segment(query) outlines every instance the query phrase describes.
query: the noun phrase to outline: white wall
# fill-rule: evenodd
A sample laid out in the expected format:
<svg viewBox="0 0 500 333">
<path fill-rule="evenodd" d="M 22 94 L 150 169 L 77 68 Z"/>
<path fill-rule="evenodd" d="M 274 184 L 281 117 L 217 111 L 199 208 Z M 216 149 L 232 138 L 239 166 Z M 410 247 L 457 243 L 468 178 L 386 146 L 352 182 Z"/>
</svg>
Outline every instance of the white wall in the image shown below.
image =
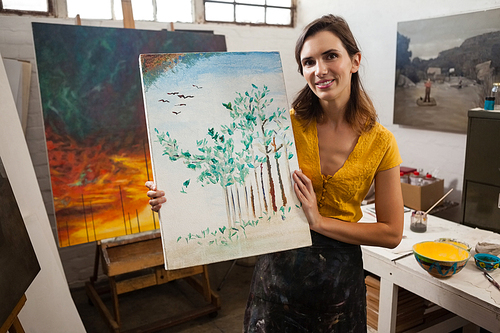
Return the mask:
<svg viewBox="0 0 500 333">
<path fill-rule="evenodd" d="M 297 72 L 294 57 L 294 49 L 295 41 L 301 30 L 307 23 L 323 14 L 332 13 L 343 16 L 349 23 L 363 51 L 362 70 L 365 87 L 371 95 L 379 114 L 380 122 L 394 133 L 398 142 L 404 165 L 430 170 L 439 169 L 439 176 L 445 179 L 445 189 L 452 187 L 456 190 L 450 195 L 450 199 L 460 203 L 461 197 L 466 135 L 422 130 L 392 124 L 393 110 L 395 63 L 397 22 L 451 15 L 496 8 L 500 8 L 500 0 L 419 0 L 381 0 L 377 1 L 363 0 L 342 1 L 338 0 L 298 0 L 297 28 L 268 28 L 209 24 L 205 25 L 187 24 L 176 24 L 175 29 L 193 29 L 212 30 L 217 34 L 222 34 L 226 36 L 228 51 L 280 51 L 282 59 L 287 90 L 290 102 L 297 91 L 304 85 L 304 81 Z M 54 224 L 54 215 L 51 200 L 50 184 L 37 79 L 34 71 L 32 81 L 32 86 L 28 124 L 27 142 L 50 219 Z M 74 19 L 58 19 L 8 16 L 2 15 L 0 19 L 0 51 L 4 57 L 34 61 L 34 52 L 31 31 L 31 21 L 66 24 L 74 24 Z M 80 285 L 92 274 L 93 256 L 93 244 L 60 249 L 60 254 L 70 285 Z M 122 26 L 121 22 L 82 20 L 83 25 L 118 27 Z M 136 22 L 136 29 L 168 29 L 169 25 L 156 23 Z"/>
</svg>

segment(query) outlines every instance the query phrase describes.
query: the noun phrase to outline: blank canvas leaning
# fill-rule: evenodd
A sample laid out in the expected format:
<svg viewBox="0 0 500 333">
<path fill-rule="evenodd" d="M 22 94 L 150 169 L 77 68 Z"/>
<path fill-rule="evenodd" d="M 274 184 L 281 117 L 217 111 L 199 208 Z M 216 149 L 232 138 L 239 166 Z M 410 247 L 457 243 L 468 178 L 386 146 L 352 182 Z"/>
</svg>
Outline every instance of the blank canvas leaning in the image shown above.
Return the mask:
<svg viewBox="0 0 500 333">
<path fill-rule="evenodd" d="M 311 242 L 308 224 L 292 186 L 291 172 L 298 167 L 279 52 L 212 52 L 208 53 L 147 54 L 140 55 L 143 91 L 154 179 L 159 189 L 165 190 L 167 201 L 159 212 L 166 269 L 174 269 L 308 246 Z"/>
</svg>

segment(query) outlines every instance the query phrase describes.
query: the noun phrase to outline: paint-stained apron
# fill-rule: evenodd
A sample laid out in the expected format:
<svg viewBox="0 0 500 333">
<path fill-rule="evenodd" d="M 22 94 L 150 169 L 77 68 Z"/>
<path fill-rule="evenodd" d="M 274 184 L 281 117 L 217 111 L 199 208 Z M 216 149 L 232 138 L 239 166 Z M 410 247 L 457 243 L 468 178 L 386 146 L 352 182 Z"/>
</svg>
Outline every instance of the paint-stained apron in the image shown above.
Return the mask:
<svg viewBox="0 0 500 333">
<path fill-rule="evenodd" d="M 311 231 L 313 246 L 264 255 L 257 260 L 244 319 L 244 332 L 289 333 L 319 333 L 323 332 L 348 333 L 366 332 L 366 293 L 361 250 L 360 246 L 348 244 L 334 240 Z"/>
</svg>

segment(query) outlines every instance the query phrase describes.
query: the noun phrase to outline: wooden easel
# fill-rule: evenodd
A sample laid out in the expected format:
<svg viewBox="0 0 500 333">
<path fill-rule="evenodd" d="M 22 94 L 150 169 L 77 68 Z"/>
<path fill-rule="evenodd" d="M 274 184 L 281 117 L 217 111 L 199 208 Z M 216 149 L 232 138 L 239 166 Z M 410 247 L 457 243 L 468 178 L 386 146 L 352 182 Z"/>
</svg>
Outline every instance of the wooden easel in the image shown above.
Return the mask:
<svg viewBox="0 0 500 333">
<path fill-rule="evenodd" d="M 153 332 L 163 328 L 170 327 L 201 316 L 216 314 L 221 307 L 219 296 L 211 290 L 207 266 L 203 265 L 182 269 L 168 271 L 164 269 L 164 260 L 160 232 L 156 230 L 151 232 L 125 236 L 96 242 L 97 243 L 93 276 L 86 284 L 86 291 L 89 298 L 101 313 L 112 332 L 122 332 L 121 328 L 122 324 L 119 309 L 118 295 L 152 286 L 163 284 L 175 280 L 184 279 L 197 291 L 204 296 L 207 305 L 174 317 L 164 318 L 153 323 L 144 325 L 128 332 Z M 121 0 L 123 13 L 124 28 L 135 29 L 131 0 Z M 103 290 L 98 290 L 95 284 L 98 278 L 99 262 L 102 261 L 102 268 L 109 281 L 109 289 Z M 107 292 L 111 294 L 113 306 L 113 316 L 110 312 L 99 295 Z M 132 278 L 116 279 L 128 273 L 141 273 Z M 81 24 L 81 20 L 77 16 L 77 25 Z"/>
<path fill-rule="evenodd" d="M 19 314 L 26 301 L 27 300 L 25 295 L 23 295 L 7 319 L 3 324 L 0 329 L 0 333 L 6 333 L 7 331 L 10 333 L 23 333 L 25 332 L 18 318 L 18 314 Z"/>
<path fill-rule="evenodd" d="M 133 11 L 132 7 L 131 0 L 121 0 L 122 6 L 123 17 L 124 27 L 125 28 L 135 29 L 135 24 L 133 16 Z"/>
<path fill-rule="evenodd" d="M 204 296 L 207 305 L 174 317 L 165 318 L 151 324 L 147 324 L 130 331 L 151 332 L 178 324 L 202 316 L 216 314 L 220 307 L 220 299 L 211 289 L 206 265 L 168 271 L 164 269 L 164 261 L 161 240 L 159 231 L 155 231 L 125 236 L 109 240 L 98 241 L 97 245 L 94 270 L 94 274 L 86 285 L 86 291 L 89 298 L 101 313 L 112 332 L 121 332 L 121 321 L 119 309 L 118 295 L 151 286 L 163 284 L 175 280 L 184 279 L 197 291 Z M 99 261 L 102 261 L 103 272 L 107 275 L 109 282 L 109 290 L 98 290 L 95 285 L 98 273 Z M 113 304 L 113 316 L 110 312 L 99 295 L 106 292 L 110 292 Z M 117 277 L 134 272 L 142 272 L 140 276 L 118 280 Z"/>
</svg>

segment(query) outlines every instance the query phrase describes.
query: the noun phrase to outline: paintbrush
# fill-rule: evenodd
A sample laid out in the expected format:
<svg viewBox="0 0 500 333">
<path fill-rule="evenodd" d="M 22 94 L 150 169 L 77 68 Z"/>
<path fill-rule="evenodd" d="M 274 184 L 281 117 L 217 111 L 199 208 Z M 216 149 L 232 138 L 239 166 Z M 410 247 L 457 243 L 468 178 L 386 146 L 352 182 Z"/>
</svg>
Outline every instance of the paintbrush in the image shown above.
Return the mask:
<svg viewBox="0 0 500 333">
<path fill-rule="evenodd" d="M 393 261 L 394 261 L 404 258 L 413 254 L 413 251 L 412 251 L 405 253 L 398 256 L 390 260 Z"/>
<path fill-rule="evenodd" d="M 485 271 L 483 271 L 484 274 L 487 279 L 499 290 L 500 290 L 500 285 Z"/>
<path fill-rule="evenodd" d="M 448 192 L 429 208 L 424 214 L 425 215 L 426 215 L 435 207 L 453 191 L 453 188 L 451 188 Z"/>
</svg>

